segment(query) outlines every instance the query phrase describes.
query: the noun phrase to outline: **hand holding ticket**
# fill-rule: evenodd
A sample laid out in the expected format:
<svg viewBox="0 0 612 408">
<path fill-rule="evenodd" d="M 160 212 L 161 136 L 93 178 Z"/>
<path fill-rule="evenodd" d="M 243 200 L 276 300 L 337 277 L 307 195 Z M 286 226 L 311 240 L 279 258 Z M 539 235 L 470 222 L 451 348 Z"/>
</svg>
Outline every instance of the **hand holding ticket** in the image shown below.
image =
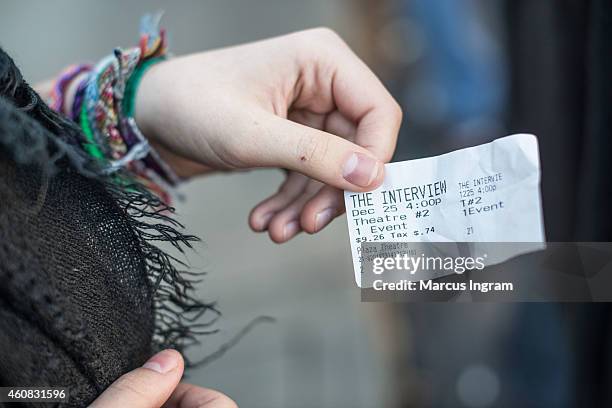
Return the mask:
<svg viewBox="0 0 612 408">
<path fill-rule="evenodd" d="M 433 157 L 387 164 L 384 182 L 378 189 L 365 193 L 345 192 L 344 196 L 356 281 L 361 287 L 361 242 L 544 242 L 539 185 L 540 171 L 538 147 L 535 135 L 517 134 L 498 139 L 493 142 L 448 153 Z"/>
</svg>

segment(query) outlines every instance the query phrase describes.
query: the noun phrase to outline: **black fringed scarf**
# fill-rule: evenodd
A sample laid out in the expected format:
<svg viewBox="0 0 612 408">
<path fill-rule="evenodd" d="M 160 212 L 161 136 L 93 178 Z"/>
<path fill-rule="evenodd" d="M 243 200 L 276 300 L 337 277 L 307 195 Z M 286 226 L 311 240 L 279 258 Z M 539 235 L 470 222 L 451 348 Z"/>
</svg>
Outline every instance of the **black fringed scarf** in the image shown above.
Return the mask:
<svg viewBox="0 0 612 408">
<path fill-rule="evenodd" d="M 195 340 L 196 331 L 212 323 L 218 314 L 213 304 L 200 303 L 192 297 L 192 281 L 174 267 L 176 260 L 155 246 L 156 241 L 168 241 L 181 251 L 198 238 L 178 232 L 182 225 L 168 216 L 173 212 L 149 192 L 134 184 L 128 174 L 102 175 L 93 161 L 80 150 L 81 132 L 75 124 L 50 109 L 24 80 L 10 57 L 0 49 L 0 386 L 60 386 L 69 388 L 69 407 L 85 406 L 122 374 L 143 364 L 151 354 L 162 348 L 172 347 L 181 351 Z M 208 323 L 196 325 L 193 321 L 209 310 L 214 316 Z"/>
</svg>

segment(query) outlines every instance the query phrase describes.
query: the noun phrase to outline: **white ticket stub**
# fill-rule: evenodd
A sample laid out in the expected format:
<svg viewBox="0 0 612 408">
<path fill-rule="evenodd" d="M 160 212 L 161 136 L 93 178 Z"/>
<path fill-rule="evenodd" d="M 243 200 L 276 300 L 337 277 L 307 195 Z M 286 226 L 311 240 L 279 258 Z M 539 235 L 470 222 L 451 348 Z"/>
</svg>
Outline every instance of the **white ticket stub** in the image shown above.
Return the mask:
<svg viewBox="0 0 612 408">
<path fill-rule="evenodd" d="M 345 192 L 344 196 L 356 282 L 361 288 L 361 242 L 544 242 L 540 190 L 540 170 L 537 137 L 527 134 L 515 134 L 481 145 L 451 152 L 439 156 L 386 164 L 384 183 L 375 190 L 365 193 Z"/>
</svg>

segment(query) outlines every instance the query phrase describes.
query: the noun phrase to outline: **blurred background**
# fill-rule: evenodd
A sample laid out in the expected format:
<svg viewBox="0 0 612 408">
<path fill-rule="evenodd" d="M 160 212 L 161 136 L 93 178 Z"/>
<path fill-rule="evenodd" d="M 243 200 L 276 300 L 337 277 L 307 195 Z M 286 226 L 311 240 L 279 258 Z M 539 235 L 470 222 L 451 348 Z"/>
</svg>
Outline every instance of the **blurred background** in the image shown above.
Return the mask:
<svg viewBox="0 0 612 408">
<path fill-rule="evenodd" d="M 165 9 L 163 23 L 170 35 L 171 52 L 181 54 L 236 44 L 316 26 L 331 26 L 373 68 L 401 103 L 405 116 L 395 160 L 423 157 L 485 142 L 517 131 L 537 134 L 542 155 L 544 212 L 548 240 L 611 240 L 606 197 L 612 196 L 606 176 L 610 165 L 610 52 L 602 52 L 611 38 L 610 2 L 594 0 L 288 0 L 150 1 L 4 0 L 0 11 L 0 41 L 32 84 L 52 76 L 69 63 L 95 60 L 109 53 L 114 46 L 136 44 L 139 18 L 145 12 Z M 217 175 L 190 182 L 182 188 L 187 200 L 177 205 L 179 217 L 204 243 L 188 257 L 192 266 L 208 273 L 199 290 L 202 298 L 217 301 L 223 314 L 217 334 L 206 337 L 189 355 L 195 360 L 210 354 L 258 316 L 273 316 L 277 322 L 260 324 L 219 360 L 189 372 L 188 381 L 224 391 L 243 407 L 535 407 L 608 406 L 606 341 L 611 316 L 606 305 L 508 304 L 363 304 L 354 282 L 345 219 L 341 218 L 316 236 L 301 236 L 280 247 L 247 227 L 249 209 L 276 189 L 283 177 L 280 171 L 264 170 L 231 175 Z"/>
</svg>

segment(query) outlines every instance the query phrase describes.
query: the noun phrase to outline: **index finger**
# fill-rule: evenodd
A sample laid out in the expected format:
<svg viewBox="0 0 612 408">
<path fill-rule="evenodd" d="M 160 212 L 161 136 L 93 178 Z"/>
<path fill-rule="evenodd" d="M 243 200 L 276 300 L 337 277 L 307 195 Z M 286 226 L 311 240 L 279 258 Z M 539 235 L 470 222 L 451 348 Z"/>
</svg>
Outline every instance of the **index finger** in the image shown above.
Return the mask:
<svg viewBox="0 0 612 408">
<path fill-rule="evenodd" d="M 328 48 L 326 54 L 328 64 L 333 64 L 332 91 L 335 105 L 340 113 L 350 120 L 357 124 L 354 142 L 370 151 L 383 162 L 388 162 L 391 158 L 395 149 L 402 118 L 402 112 L 400 106 L 377 77 L 362 60 L 358 58 L 350 48 L 339 37 L 332 49 Z"/>
</svg>

